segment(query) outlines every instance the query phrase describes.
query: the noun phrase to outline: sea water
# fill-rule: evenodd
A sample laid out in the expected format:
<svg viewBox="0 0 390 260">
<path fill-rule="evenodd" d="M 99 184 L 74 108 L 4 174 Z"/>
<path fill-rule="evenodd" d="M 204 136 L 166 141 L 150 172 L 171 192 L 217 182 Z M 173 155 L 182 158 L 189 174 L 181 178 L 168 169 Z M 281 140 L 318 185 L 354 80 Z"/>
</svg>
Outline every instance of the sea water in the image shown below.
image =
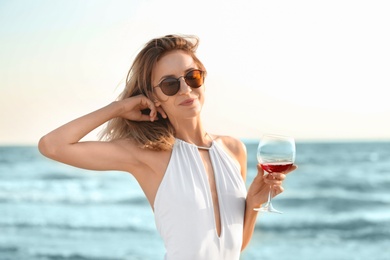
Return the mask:
<svg viewBox="0 0 390 260">
<path fill-rule="evenodd" d="M 20 147 L 2 146 L 0 150 L 0 260 L 12 260 L 93 260 L 163 259 L 164 247 L 155 227 L 153 213 L 138 184 L 130 174 L 118 172 L 98 172 L 79 169 L 52 161 L 39 154 L 36 147 Z M 297 143 L 297 162 L 299 168 L 288 176 L 284 184 L 285 192 L 273 200 L 274 206 L 285 214 L 259 213 L 252 240 L 241 256 L 242 260 L 260 259 L 264 260 L 279 259 L 347 259 L 390 259 L 390 142 L 324 143 Z M 244 140 L 248 153 L 248 188 L 256 173 L 256 140 Z"/>
</svg>

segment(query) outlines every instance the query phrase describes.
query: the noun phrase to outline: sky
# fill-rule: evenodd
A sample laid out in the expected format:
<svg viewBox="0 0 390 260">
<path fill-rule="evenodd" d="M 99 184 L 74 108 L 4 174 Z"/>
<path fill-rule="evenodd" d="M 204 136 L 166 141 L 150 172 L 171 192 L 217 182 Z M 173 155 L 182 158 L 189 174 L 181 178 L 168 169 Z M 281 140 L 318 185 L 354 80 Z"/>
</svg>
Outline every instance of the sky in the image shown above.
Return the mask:
<svg viewBox="0 0 390 260">
<path fill-rule="evenodd" d="M 129 1 L 75 0 L 0 0 L 0 145 L 25 144 L 36 144 L 41 136 L 64 123 L 106 105 L 115 100 L 123 88 L 126 75 L 134 57 L 148 40 L 168 34 L 183 34 L 196 35 L 201 39 L 197 54 L 209 71 L 205 82 L 206 100 L 202 113 L 206 129 L 211 133 L 235 136 L 239 138 L 258 138 L 264 133 L 290 135 L 301 141 L 321 141 L 390 140 L 390 105 L 388 91 L 390 83 L 390 2 L 371 0 L 290 0 L 270 1 L 254 0 L 226 1 L 133 0 Z M 98 129 L 85 139 L 95 139 Z"/>
</svg>

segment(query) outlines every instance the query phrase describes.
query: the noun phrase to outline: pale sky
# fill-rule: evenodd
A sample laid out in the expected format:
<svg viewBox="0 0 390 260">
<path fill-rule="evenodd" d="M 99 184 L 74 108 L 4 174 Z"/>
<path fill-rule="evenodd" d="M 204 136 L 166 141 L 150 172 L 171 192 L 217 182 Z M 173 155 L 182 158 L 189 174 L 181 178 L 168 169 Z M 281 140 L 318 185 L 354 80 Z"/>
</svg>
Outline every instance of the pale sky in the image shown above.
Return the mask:
<svg viewBox="0 0 390 260">
<path fill-rule="evenodd" d="M 203 115 L 207 130 L 212 133 L 230 135 L 242 138 L 259 138 L 263 132 L 293 135 L 298 140 L 390 140 L 390 23 L 390 1 L 360 0 L 297 0 L 265 1 L 257 0 L 221 1 L 137 0 L 119 1 L 85 0 L 81 1 L 57 0 L 0 0 L 0 144 L 35 144 L 43 134 L 68 121 L 112 102 L 122 90 L 125 77 L 134 57 L 146 42 L 155 37 L 176 33 L 197 35 L 200 39 L 198 54 L 209 72 L 205 85 L 207 95 Z"/>
</svg>

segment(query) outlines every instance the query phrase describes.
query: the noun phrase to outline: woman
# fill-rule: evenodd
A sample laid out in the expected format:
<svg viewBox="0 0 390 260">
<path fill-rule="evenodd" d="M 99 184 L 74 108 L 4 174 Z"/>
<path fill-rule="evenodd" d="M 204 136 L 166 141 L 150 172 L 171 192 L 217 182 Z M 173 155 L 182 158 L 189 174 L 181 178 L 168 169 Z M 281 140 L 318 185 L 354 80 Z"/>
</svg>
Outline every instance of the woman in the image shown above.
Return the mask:
<svg viewBox="0 0 390 260">
<path fill-rule="evenodd" d="M 205 99 L 204 80 L 207 71 L 195 54 L 198 43 L 197 38 L 170 35 L 149 41 L 136 57 L 127 77 L 126 86 L 118 100 L 98 110 L 67 123 L 44 136 L 39 142 L 39 149 L 44 155 L 57 161 L 78 167 L 93 170 L 116 170 L 128 172 L 133 175 L 140 185 L 154 212 L 157 229 L 163 238 L 166 249 L 165 259 L 239 259 L 240 253 L 249 242 L 254 230 L 257 213 L 254 209 L 266 201 L 270 185 L 273 185 L 274 195 L 284 191 L 281 185 L 286 173 L 275 173 L 272 177 L 265 177 L 262 169 L 258 166 L 258 174 L 247 192 L 245 186 L 247 157 L 245 146 L 236 138 L 209 134 L 203 127 L 200 114 Z M 80 141 L 85 135 L 108 121 L 102 141 L 84 142 Z"/>
</svg>

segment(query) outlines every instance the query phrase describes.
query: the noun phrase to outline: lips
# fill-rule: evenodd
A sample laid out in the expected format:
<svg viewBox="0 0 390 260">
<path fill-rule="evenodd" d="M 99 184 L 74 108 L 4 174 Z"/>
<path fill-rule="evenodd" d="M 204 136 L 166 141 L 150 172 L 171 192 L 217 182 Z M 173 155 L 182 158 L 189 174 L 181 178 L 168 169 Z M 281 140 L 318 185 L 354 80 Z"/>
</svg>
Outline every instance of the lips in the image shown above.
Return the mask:
<svg viewBox="0 0 390 260">
<path fill-rule="evenodd" d="M 189 106 L 193 104 L 195 100 L 194 98 L 190 98 L 188 99 L 187 99 L 180 103 L 180 105 L 185 106 Z"/>
</svg>

